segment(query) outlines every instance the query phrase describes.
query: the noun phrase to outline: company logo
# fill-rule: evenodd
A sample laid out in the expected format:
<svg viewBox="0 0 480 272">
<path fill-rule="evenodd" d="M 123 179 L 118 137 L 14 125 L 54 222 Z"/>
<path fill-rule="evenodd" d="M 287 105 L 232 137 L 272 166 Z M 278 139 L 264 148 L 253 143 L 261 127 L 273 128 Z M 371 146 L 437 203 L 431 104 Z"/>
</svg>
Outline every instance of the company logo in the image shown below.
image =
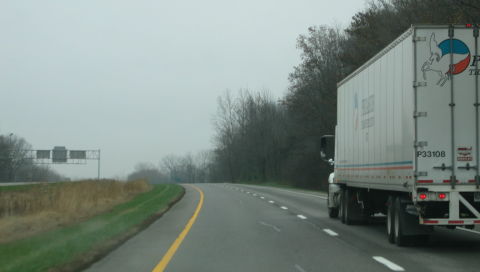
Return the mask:
<svg viewBox="0 0 480 272">
<path fill-rule="evenodd" d="M 430 39 L 429 46 L 430 52 L 430 56 L 424 63 L 421 69 L 425 80 L 427 79 L 427 72 L 431 72 L 439 77 L 437 85 L 443 86 L 450 78 L 453 75 L 459 74 L 466 70 L 470 62 L 471 54 L 470 56 L 470 51 L 466 44 L 460 40 L 456 39 L 447 39 L 438 43 L 435 37 L 435 33 L 432 33 Z M 450 54 L 453 54 L 453 64 L 450 66 Z"/>
</svg>

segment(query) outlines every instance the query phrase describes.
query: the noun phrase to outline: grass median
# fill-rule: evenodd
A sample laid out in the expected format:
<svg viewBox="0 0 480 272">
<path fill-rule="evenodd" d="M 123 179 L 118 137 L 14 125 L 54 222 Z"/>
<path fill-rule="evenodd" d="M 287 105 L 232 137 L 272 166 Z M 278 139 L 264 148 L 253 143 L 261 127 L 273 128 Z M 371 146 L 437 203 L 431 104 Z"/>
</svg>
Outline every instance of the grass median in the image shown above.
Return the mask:
<svg viewBox="0 0 480 272">
<path fill-rule="evenodd" d="M 183 187 L 173 184 L 155 185 L 152 190 L 138 195 L 131 200 L 116 206 L 111 210 L 79 223 L 49 231 L 27 238 L 6 243 L 0 244 L 0 271 L 74 271 L 86 266 L 151 223 L 183 195 L 184 191 Z"/>
</svg>

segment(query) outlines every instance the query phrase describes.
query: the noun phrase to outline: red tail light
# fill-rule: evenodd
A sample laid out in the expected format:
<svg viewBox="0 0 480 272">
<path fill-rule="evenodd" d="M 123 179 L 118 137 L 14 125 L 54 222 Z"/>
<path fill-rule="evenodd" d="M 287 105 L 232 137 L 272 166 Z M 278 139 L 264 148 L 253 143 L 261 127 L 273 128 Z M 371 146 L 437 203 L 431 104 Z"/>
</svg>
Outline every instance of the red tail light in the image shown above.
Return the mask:
<svg viewBox="0 0 480 272">
<path fill-rule="evenodd" d="M 421 200 L 425 200 L 427 198 L 427 194 L 423 193 L 421 193 L 420 192 L 419 197 Z"/>
<path fill-rule="evenodd" d="M 438 196 L 439 199 L 445 199 L 447 195 L 444 193 L 439 193 Z"/>
</svg>

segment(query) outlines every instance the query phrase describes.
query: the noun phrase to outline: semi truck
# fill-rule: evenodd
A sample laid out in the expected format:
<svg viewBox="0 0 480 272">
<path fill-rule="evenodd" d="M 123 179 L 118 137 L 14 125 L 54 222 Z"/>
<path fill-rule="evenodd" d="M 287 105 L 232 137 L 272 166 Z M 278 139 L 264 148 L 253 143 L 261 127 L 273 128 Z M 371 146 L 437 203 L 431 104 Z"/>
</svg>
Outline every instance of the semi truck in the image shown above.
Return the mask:
<svg viewBox="0 0 480 272">
<path fill-rule="evenodd" d="M 379 213 L 386 215 L 386 231 L 389 242 L 402 246 L 413 242 L 426 241 L 435 227 L 442 226 L 453 229 L 457 227 L 471 228 L 480 223 L 479 124 L 479 73 L 479 26 L 474 24 L 462 25 L 414 25 L 364 64 L 337 84 L 337 121 L 334 135 L 326 135 L 321 138 L 321 157 L 335 167 L 329 179 L 328 204 L 329 217 L 339 218 L 345 224 L 366 222 Z"/>
</svg>

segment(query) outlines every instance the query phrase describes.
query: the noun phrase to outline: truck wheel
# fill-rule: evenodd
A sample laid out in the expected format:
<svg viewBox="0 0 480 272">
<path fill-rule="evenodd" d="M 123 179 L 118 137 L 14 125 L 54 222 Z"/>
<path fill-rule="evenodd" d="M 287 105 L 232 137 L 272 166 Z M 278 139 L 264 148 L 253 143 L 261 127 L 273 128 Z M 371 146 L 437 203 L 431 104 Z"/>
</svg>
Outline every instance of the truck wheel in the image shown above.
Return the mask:
<svg viewBox="0 0 480 272">
<path fill-rule="evenodd" d="M 403 228 L 405 212 L 404 211 L 401 204 L 401 198 L 399 197 L 395 197 L 394 206 L 394 237 L 395 241 L 398 246 L 405 246 L 407 243 L 407 237 L 409 237 L 404 234 L 404 226 Z"/>
<path fill-rule="evenodd" d="M 391 243 L 395 243 L 395 232 L 394 221 L 395 216 L 394 201 L 395 198 L 393 196 L 389 196 L 387 202 L 387 224 L 386 222 L 388 241 Z"/>
</svg>

